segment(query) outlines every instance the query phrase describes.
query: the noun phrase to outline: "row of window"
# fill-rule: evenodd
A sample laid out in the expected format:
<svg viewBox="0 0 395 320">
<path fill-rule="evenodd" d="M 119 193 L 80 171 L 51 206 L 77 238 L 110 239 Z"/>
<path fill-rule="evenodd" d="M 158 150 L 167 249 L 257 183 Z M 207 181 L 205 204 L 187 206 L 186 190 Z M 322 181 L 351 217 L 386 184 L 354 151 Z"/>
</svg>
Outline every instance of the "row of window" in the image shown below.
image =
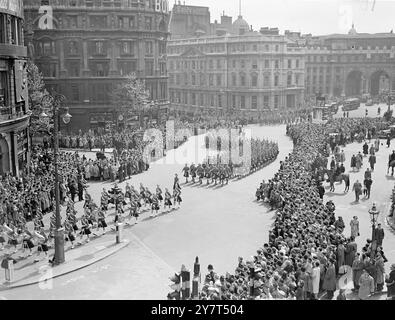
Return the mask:
<svg viewBox="0 0 395 320">
<path fill-rule="evenodd" d="M 243 73 L 238 75 L 236 74 L 231 74 L 231 80 L 230 85 L 236 87 L 247 87 L 245 86 L 254 87 L 262 86 L 268 88 L 272 86 L 276 87 L 280 86 L 281 76 L 275 73 L 273 77 L 270 75 L 263 75 L 262 79 L 263 83 L 259 83 L 259 74 L 253 74 L 248 76 Z M 175 85 L 182 85 L 203 86 L 207 86 L 207 78 L 206 74 L 198 74 L 200 75 L 192 74 L 185 73 L 183 74 L 171 74 L 169 78 L 170 84 Z M 302 79 L 300 74 L 296 74 L 288 73 L 286 79 L 287 77 L 287 86 L 289 87 L 293 85 L 301 85 Z M 223 76 L 220 74 L 215 75 L 209 74 L 208 77 L 208 86 L 222 86 L 223 82 Z"/>
<path fill-rule="evenodd" d="M 109 74 L 109 62 L 97 61 L 90 61 L 89 63 L 90 75 L 94 77 L 107 77 Z M 137 72 L 137 60 L 131 60 L 129 61 L 118 61 L 118 71 L 121 76 L 125 76 L 133 72 Z M 44 63 L 38 64 L 40 70 L 43 74 L 44 77 L 49 77 L 56 78 L 58 75 L 58 67 L 56 63 L 51 62 L 49 63 Z M 81 77 L 81 61 L 66 61 L 66 67 L 69 77 Z M 145 60 L 145 76 L 153 76 L 157 75 L 154 69 L 154 60 Z M 159 63 L 159 72 L 161 76 L 166 76 L 166 63 Z"/>
<path fill-rule="evenodd" d="M 164 0 L 69 0 L 70 6 L 79 6 L 84 5 L 88 7 L 119 7 L 139 8 L 152 9 L 156 11 L 167 12 L 168 10 L 168 2 Z"/>
<path fill-rule="evenodd" d="M 318 56 L 313 56 L 307 55 L 307 62 L 317 63 L 330 62 L 332 61 L 337 62 L 344 62 L 342 63 L 351 62 L 362 62 L 366 60 L 367 59 L 371 59 L 374 61 L 384 61 L 391 58 L 392 57 L 390 53 L 375 53 L 373 54 L 369 53 L 365 53 L 367 54 L 350 55 L 346 54 L 330 56 L 331 55 L 322 56 L 324 55 Z"/>
<path fill-rule="evenodd" d="M 15 16 L 6 14 L 4 13 L 0 13 L 0 43 L 16 45 L 23 46 L 23 37 L 22 33 L 23 21 L 22 19 Z"/>
<path fill-rule="evenodd" d="M 106 29 L 111 27 L 111 17 L 107 15 L 95 15 L 93 16 L 89 16 L 89 22 L 88 27 L 94 29 Z M 138 20 L 136 16 L 130 15 L 123 16 L 118 16 L 116 20 L 116 28 L 124 30 L 131 30 L 138 28 Z M 62 18 L 62 28 L 67 29 L 82 29 L 82 17 L 75 15 L 69 15 Z M 144 30 L 155 30 L 154 20 L 152 16 L 145 16 L 142 21 Z M 167 25 L 165 21 L 161 20 L 158 27 L 161 32 L 167 32 Z"/>
<path fill-rule="evenodd" d="M 188 104 L 196 106 L 205 106 L 216 107 L 220 108 L 224 107 L 225 99 L 224 95 L 220 95 L 201 93 L 192 93 L 177 91 L 170 91 L 170 101 L 174 103 L 180 103 L 188 105 Z M 258 103 L 258 96 L 254 95 L 250 96 L 240 95 L 232 95 L 230 103 L 232 108 L 249 109 L 258 109 L 258 105 L 262 107 L 259 109 L 271 109 L 271 104 L 276 109 L 280 107 L 280 95 L 274 95 L 273 97 L 272 104 L 270 101 L 270 95 L 264 95 L 261 101 Z M 290 94 L 286 96 L 286 105 L 291 108 L 296 106 L 295 105 L 296 98 L 294 94 Z"/>
<path fill-rule="evenodd" d="M 250 51 L 257 52 L 259 51 L 268 52 L 274 49 L 275 52 L 279 52 L 281 47 L 281 46 L 277 44 L 273 45 L 267 44 L 262 45 L 254 44 L 241 44 L 240 43 L 236 44 L 230 45 L 230 48 L 231 52 L 248 52 Z"/>
<path fill-rule="evenodd" d="M 276 52 L 280 52 L 282 45 L 276 44 L 275 45 L 266 43 L 267 44 L 257 43 L 253 44 L 241 43 L 234 44 L 230 44 L 229 48 L 231 52 L 270 52 L 273 50 Z M 226 51 L 226 47 L 224 43 L 220 44 L 200 45 L 194 45 L 193 48 L 197 49 L 203 53 L 223 53 Z M 181 54 L 185 52 L 185 46 L 172 45 L 170 42 L 169 54 Z"/>
<path fill-rule="evenodd" d="M 170 70 L 190 69 L 195 70 L 204 70 L 206 67 L 206 61 L 199 60 L 183 61 L 176 61 L 171 60 L 169 63 Z M 254 60 L 250 61 L 241 59 L 243 60 L 230 60 L 230 66 L 234 69 L 240 68 L 241 69 L 250 68 L 254 70 L 258 70 L 259 63 L 258 60 Z M 210 59 L 208 62 L 208 69 L 221 69 L 225 66 L 224 60 L 220 59 L 214 60 Z M 265 69 L 270 69 L 272 64 L 276 70 L 280 68 L 280 60 L 277 59 L 275 60 L 264 59 L 262 63 Z M 287 69 L 297 68 L 301 67 L 299 58 L 295 60 L 291 59 L 287 59 Z"/>
<path fill-rule="evenodd" d="M 37 42 L 36 45 L 37 54 L 43 56 L 57 55 L 57 49 L 55 41 L 49 40 L 42 40 Z M 89 50 L 89 55 L 101 55 L 105 56 L 108 54 L 109 50 L 110 43 L 106 41 L 97 40 L 95 41 L 90 41 L 88 46 Z M 118 47 L 120 55 L 124 55 L 135 56 L 138 50 L 138 41 L 127 40 L 118 42 Z M 65 51 L 68 56 L 78 56 L 82 54 L 82 50 L 81 45 L 78 41 L 73 40 L 66 42 L 66 49 Z M 144 50 L 145 56 L 154 56 L 154 41 L 149 40 L 144 42 Z M 162 55 L 166 53 L 166 43 L 163 41 L 159 41 L 159 55 Z"/>
</svg>

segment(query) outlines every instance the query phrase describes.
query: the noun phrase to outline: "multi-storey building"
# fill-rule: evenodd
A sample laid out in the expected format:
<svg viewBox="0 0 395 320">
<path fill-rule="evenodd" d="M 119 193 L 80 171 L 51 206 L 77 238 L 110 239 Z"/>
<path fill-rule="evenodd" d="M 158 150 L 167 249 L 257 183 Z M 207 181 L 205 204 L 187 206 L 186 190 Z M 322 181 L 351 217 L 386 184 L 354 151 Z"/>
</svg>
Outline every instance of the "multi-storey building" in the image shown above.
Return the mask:
<svg viewBox="0 0 395 320">
<path fill-rule="evenodd" d="M 18 175 L 21 170 L 29 163 L 29 136 L 28 131 L 29 117 L 27 88 L 26 67 L 27 51 L 24 45 L 23 30 L 23 17 L 22 0 L 9 0 L 7 1 L 0 1 L 0 175 L 7 173 Z"/>
<path fill-rule="evenodd" d="M 170 99 L 173 109 L 192 113 L 208 110 L 221 114 L 236 112 L 248 117 L 257 116 L 261 113 L 268 110 L 293 109 L 302 107 L 304 100 L 304 50 L 294 42 L 279 34 L 277 29 L 262 28 L 260 32 L 251 31 L 247 22 L 241 16 L 232 24 L 232 32 L 222 36 L 216 36 L 171 40 L 168 44 L 168 64 Z"/>
<path fill-rule="evenodd" d="M 318 37 L 309 37 L 305 38 L 306 48 L 306 94 L 311 95 L 319 93 L 331 96 L 359 96 L 363 94 L 370 94 L 375 96 L 395 89 L 395 36 L 392 32 L 388 33 L 369 34 L 365 33 L 358 33 L 353 26 L 348 34 L 336 34 Z"/>
<path fill-rule="evenodd" d="M 187 5 L 181 3 L 179 0 L 177 5 L 175 4 L 171 12 L 171 21 L 170 25 L 171 37 L 173 39 L 181 39 L 193 37 L 198 37 L 214 35 L 223 35 L 232 29 L 232 17 L 226 16 L 224 12 L 219 23 L 216 19 L 213 24 L 211 21 L 211 15 L 208 7 Z"/>
<path fill-rule="evenodd" d="M 134 72 L 140 79 L 144 80 L 152 101 L 156 101 L 160 108 L 167 108 L 168 98 L 166 62 L 166 45 L 169 34 L 168 29 L 169 17 L 167 0 L 37 0 L 25 0 L 25 15 L 27 23 L 26 34 L 31 36 L 29 47 L 34 61 L 42 72 L 49 91 L 54 90 L 65 95 L 72 117 L 71 128 L 86 128 L 99 126 L 126 120 L 118 114 L 116 106 L 111 106 L 111 93 L 115 86 L 124 80 L 125 75 Z M 39 13 L 39 6 L 49 5 L 52 12 L 50 25 L 43 14 Z"/>
</svg>

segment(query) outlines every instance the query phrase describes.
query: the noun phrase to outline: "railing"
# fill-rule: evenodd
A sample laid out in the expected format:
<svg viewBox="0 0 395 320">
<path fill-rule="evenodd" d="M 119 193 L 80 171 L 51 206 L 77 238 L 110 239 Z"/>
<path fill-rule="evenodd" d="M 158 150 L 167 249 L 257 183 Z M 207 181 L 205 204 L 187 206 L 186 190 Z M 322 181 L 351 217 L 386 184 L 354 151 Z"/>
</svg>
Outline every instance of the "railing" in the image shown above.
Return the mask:
<svg viewBox="0 0 395 320">
<path fill-rule="evenodd" d="M 5 121 L 15 119 L 22 117 L 26 115 L 24 102 L 20 102 L 22 103 L 17 103 L 15 107 L 2 107 L 0 104 L 0 121 Z"/>
<path fill-rule="evenodd" d="M 0 121 L 3 120 L 3 121 L 6 120 L 10 120 L 12 117 L 12 107 L 0 107 Z"/>
</svg>

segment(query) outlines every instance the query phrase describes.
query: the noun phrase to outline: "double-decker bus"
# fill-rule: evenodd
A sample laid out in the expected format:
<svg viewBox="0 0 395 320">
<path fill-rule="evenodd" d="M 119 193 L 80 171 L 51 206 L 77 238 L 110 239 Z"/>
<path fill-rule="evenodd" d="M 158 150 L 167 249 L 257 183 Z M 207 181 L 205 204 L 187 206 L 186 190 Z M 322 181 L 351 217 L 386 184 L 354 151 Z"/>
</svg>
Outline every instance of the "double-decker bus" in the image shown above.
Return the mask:
<svg viewBox="0 0 395 320">
<path fill-rule="evenodd" d="M 332 114 L 336 114 L 338 111 L 338 103 L 334 102 L 330 102 L 326 104 L 325 103 L 325 107 L 329 109 Z"/>
<path fill-rule="evenodd" d="M 359 98 L 352 98 L 344 101 L 343 106 L 343 111 L 348 111 L 355 110 L 359 108 L 361 103 Z"/>
</svg>

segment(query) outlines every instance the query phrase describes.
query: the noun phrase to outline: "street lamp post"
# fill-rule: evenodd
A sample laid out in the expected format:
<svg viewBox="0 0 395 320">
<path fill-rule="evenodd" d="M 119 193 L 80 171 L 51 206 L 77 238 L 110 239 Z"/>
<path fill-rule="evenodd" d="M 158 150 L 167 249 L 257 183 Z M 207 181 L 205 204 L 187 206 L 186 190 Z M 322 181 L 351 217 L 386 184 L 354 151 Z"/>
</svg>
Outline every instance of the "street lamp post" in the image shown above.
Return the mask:
<svg viewBox="0 0 395 320">
<path fill-rule="evenodd" d="M 390 112 L 391 102 L 391 95 L 388 95 L 388 112 Z"/>
<path fill-rule="evenodd" d="M 59 112 L 62 107 L 62 105 L 66 99 L 64 95 L 58 94 L 48 95 L 44 96 L 41 102 L 41 105 L 44 109 L 44 101 L 46 101 L 48 106 L 52 106 L 54 125 L 54 131 L 53 135 L 54 141 L 53 147 L 54 155 L 55 186 L 55 215 L 56 219 L 55 242 L 55 252 L 53 262 L 54 265 L 59 265 L 65 261 L 64 244 L 64 230 L 62 226 L 61 220 L 60 209 L 60 196 L 59 183 L 58 164 L 59 142 L 58 134 L 59 124 Z M 65 114 L 62 117 L 65 124 L 69 124 L 72 116 L 69 113 L 67 108 L 63 108 L 67 110 Z M 40 115 L 43 117 L 48 117 L 44 112 Z"/>
<path fill-rule="evenodd" d="M 378 217 L 380 212 L 377 208 L 377 207 L 376 203 L 373 203 L 372 207 L 369 211 L 372 227 L 372 256 L 374 256 L 376 249 L 375 231 L 376 227 L 376 222 L 378 221 Z"/>
</svg>

